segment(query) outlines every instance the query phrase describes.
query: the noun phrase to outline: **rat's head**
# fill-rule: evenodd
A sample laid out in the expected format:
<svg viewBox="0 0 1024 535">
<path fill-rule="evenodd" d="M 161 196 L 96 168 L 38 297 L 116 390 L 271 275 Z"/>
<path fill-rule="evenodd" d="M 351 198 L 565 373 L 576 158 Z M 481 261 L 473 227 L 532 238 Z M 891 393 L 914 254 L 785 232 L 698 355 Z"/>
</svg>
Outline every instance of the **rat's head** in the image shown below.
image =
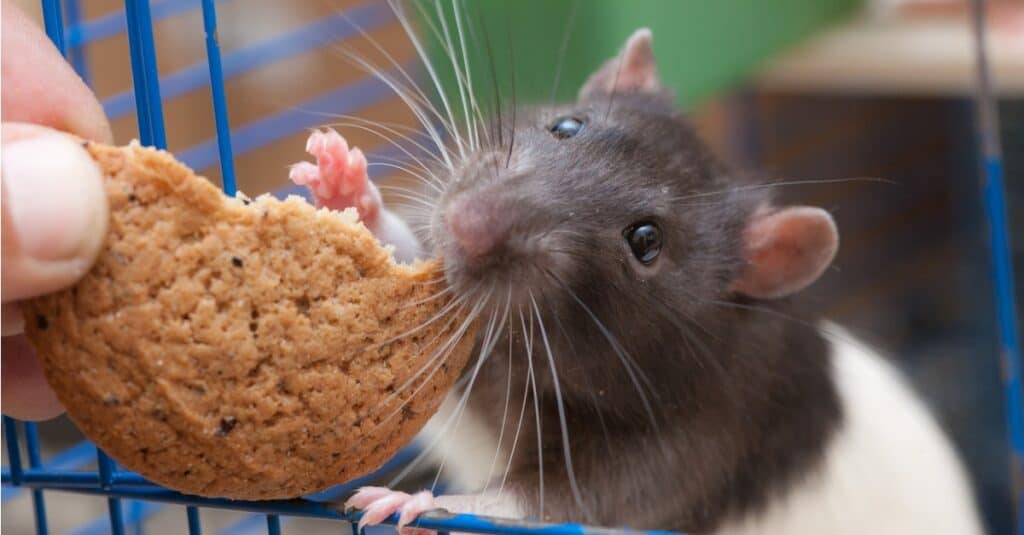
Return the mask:
<svg viewBox="0 0 1024 535">
<path fill-rule="evenodd" d="M 731 299 L 740 294 L 755 298 L 774 298 L 797 291 L 819 277 L 836 251 L 836 232 L 827 212 L 810 208 L 777 209 L 771 205 L 767 188 L 755 187 L 717 162 L 699 141 L 673 106 L 673 99 L 660 85 L 648 30 L 640 30 L 628 39 L 622 51 L 589 78 L 573 104 L 524 110 L 504 115 L 489 144 L 463 162 L 438 202 L 432 225 L 432 236 L 446 262 L 447 277 L 458 294 L 489 298 L 489 302 L 503 309 L 507 299 L 528 316 L 557 316 L 558 325 L 547 324 L 548 332 L 570 331 L 577 354 L 588 340 L 609 352 L 609 335 L 637 360 L 682 346 L 671 341 L 688 322 L 699 322 L 711 302 Z M 607 373 L 621 379 L 622 363 L 614 360 L 587 365 L 589 370 L 608 365 Z"/>
</svg>

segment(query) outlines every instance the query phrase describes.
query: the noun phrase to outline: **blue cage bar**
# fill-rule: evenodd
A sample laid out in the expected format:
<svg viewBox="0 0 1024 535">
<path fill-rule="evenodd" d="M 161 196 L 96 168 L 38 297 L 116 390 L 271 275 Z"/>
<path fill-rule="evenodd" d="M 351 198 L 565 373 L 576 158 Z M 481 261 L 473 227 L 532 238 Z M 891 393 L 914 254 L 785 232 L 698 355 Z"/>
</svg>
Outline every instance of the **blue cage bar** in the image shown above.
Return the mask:
<svg viewBox="0 0 1024 535">
<path fill-rule="evenodd" d="M 166 149 L 161 89 L 164 85 L 170 98 L 209 84 L 217 138 L 179 153 L 179 157 L 197 169 L 219 161 L 225 192 L 232 196 L 237 190 L 233 159 L 237 150 L 248 152 L 301 129 L 316 126 L 315 119 L 289 111 L 231 130 L 224 81 L 258 66 L 309 50 L 326 38 L 345 36 L 354 29 L 331 17 L 270 40 L 220 56 L 215 0 L 125 0 L 125 10 L 88 21 L 82 21 L 80 0 L 41 0 L 46 33 L 87 83 L 91 77 L 83 48 L 90 42 L 127 31 L 134 89 L 106 100 L 103 107 L 111 117 L 123 116 L 135 107 L 141 143 Z M 269 535 L 281 533 L 283 516 L 325 518 L 351 523 L 353 531 L 361 513 L 341 511 L 335 504 L 358 486 L 409 462 L 418 453 L 408 447 L 375 473 L 304 499 L 254 502 L 188 496 L 153 484 L 135 473 L 120 469 L 114 461 L 86 441 L 44 460 L 41 456 L 36 424 L 3 417 L 9 466 L 3 468 L 4 500 L 19 495 L 23 487 L 31 492 L 36 533 L 48 534 L 45 490 L 74 492 L 107 498 L 109 531 L 117 535 L 126 533 L 126 526 L 139 525 L 159 507 L 139 507 L 140 503 L 165 503 L 186 505 L 185 523 L 190 534 L 201 534 L 200 508 L 228 509 L 261 515 Z M 1020 481 L 1024 481 L 1024 416 L 1019 345 L 1002 172 L 994 104 L 984 54 L 982 13 L 984 0 L 975 0 L 979 79 L 977 103 L 982 134 L 983 192 L 991 235 L 991 251 L 1001 351 L 1005 369 L 1006 411 L 1012 457 Z M 152 21 L 201 7 L 207 57 L 206 65 L 196 65 L 163 78 L 158 73 Z M 572 535 L 588 533 L 627 533 L 623 531 L 572 524 L 544 524 L 438 512 L 424 515 L 415 525 L 444 533 L 452 531 L 498 534 L 529 534 Z M 344 113 L 376 103 L 383 86 L 373 80 L 344 87 L 307 103 L 312 108 L 342 105 Z M 346 15 L 366 29 L 381 25 L 386 17 L 380 6 L 362 6 Z M 1024 495 L 1017 495 L 1019 527 Z M 97 471 L 83 470 L 92 458 L 96 461 Z M 395 514 L 386 523 L 397 523 Z"/>
</svg>

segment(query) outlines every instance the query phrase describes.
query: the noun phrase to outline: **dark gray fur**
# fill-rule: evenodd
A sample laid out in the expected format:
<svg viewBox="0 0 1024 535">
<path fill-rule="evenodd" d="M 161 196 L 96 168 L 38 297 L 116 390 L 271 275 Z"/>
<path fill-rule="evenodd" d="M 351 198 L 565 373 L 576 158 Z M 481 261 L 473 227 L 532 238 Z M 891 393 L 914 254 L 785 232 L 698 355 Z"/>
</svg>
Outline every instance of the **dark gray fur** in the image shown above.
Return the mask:
<svg viewBox="0 0 1024 535">
<path fill-rule="evenodd" d="M 538 327 L 534 321 L 533 367 L 538 380 L 544 470 L 544 511 L 538 511 L 539 472 L 533 403 L 530 398 L 507 485 L 522 491 L 531 514 L 545 519 L 583 521 L 596 524 L 697 531 L 713 529 L 726 515 L 753 513 L 815 470 L 842 418 L 826 342 L 809 324 L 819 319 L 816 313 L 800 308 L 794 300 L 750 301 L 728 290 L 743 268 L 741 233 L 752 212 L 770 200 L 771 188 L 736 188 L 754 184 L 717 161 L 698 139 L 666 94 L 617 94 L 609 107 L 609 95 L 593 95 L 571 106 L 518 110 L 510 152 L 511 129 L 464 165 L 440 199 L 432 230 L 434 244 L 446 259 L 449 280 L 458 292 L 494 287 L 491 309 L 501 313 L 507 295 L 512 301 L 509 331 L 482 366 L 470 397 L 471 407 L 500 427 L 508 403 L 504 447 L 509 448 L 517 424 L 528 358 L 517 309 L 528 310 L 530 291 L 538 301 L 560 379 L 575 472 L 584 502 L 582 509 L 575 500 L 565 466 L 553 380 Z M 503 236 L 502 244 L 483 259 L 469 262 L 452 243 L 443 218 L 447 205 L 456 194 L 470 194 L 493 214 L 492 226 Z M 623 229 L 640 220 L 656 220 L 665 234 L 665 245 L 656 270 L 638 265 L 623 238 Z M 565 285 L 601 320 L 647 380 L 637 377 L 651 405 L 648 411 L 616 350 Z M 585 120 L 579 136 L 559 141 L 547 130 L 556 118 L 568 115 Z"/>
</svg>

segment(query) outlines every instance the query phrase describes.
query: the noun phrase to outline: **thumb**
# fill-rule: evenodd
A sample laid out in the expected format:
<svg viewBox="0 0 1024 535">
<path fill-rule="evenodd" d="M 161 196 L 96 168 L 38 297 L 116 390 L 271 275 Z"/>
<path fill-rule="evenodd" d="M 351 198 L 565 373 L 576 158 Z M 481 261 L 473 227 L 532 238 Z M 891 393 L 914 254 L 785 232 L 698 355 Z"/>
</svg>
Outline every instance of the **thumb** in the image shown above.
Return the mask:
<svg viewBox="0 0 1024 535">
<path fill-rule="evenodd" d="M 108 209 L 101 171 L 76 138 L 44 127 L 15 123 L 4 123 L 2 133 L 2 153 L 0 157 L 2 228 L 2 302 L 6 303 L 55 291 L 72 284 L 88 270 L 95 259 L 106 233 Z"/>
</svg>

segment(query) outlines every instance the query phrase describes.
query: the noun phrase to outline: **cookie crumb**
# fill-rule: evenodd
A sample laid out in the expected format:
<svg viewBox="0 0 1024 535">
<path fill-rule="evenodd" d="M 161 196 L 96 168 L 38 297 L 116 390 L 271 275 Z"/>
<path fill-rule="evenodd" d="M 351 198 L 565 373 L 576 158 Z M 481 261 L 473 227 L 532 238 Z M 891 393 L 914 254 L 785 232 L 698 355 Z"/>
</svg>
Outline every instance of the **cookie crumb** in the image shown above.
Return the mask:
<svg viewBox="0 0 1024 535">
<path fill-rule="evenodd" d="M 221 419 L 219 427 L 215 434 L 222 437 L 227 435 L 234 429 L 237 424 L 237 419 L 232 416 L 228 416 Z"/>
</svg>

